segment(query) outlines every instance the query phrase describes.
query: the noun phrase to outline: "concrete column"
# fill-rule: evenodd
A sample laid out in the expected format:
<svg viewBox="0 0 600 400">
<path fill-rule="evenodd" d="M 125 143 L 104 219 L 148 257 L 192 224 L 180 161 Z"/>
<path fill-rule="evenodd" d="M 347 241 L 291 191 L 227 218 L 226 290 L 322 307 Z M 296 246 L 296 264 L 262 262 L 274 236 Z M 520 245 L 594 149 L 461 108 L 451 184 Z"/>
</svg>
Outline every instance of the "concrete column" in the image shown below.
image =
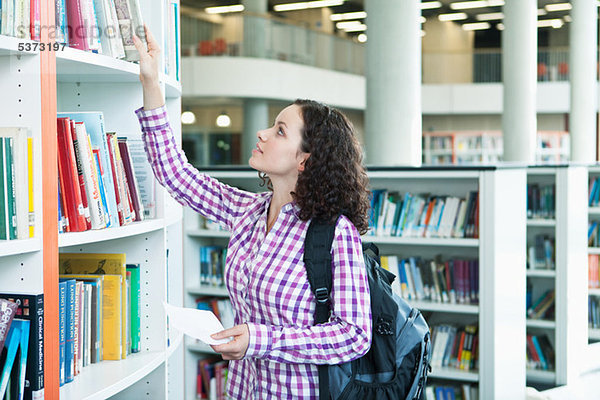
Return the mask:
<svg viewBox="0 0 600 400">
<path fill-rule="evenodd" d="M 505 28 L 502 35 L 502 60 L 503 82 L 504 87 L 502 124 L 503 134 L 504 160 L 531 163 L 535 162 L 536 139 L 537 123 L 536 119 L 537 63 L 537 0 L 506 0 L 504 7 L 504 22 Z"/>
<path fill-rule="evenodd" d="M 267 100 L 259 99 L 244 99 L 243 118 L 243 127 L 242 146 L 241 163 L 246 164 L 251 156 L 252 154 L 252 150 L 255 146 L 257 141 L 257 131 L 264 129 L 270 126 L 268 104 Z"/>
<path fill-rule="evenodd" d="M 570 109 L 569 128 L 571 139 L 571 160 L 579 162 L 592 162 L 596 160 L 596 115 L 598 91 L 596 77 L 598 36 L 597 38 L 598 20 L 597 2 L 593 0 L 573 0 L 571 13 L 572 21 L 570 25 L 570 102 Z"/>
<path fill-rule="evenodd" d="M 244 11 L 251 14 L 245 15 L 243 25 L 244 32 L 243 45 L 243 55 L 247 57 L 253 57 L 264 58 L 266 55 L 266 40 L 267 20 L 256 14 L 261 14 L 266 16 L 268 9 L 268 4 L 267 0 L 243 0 L 242 3 L 244 6 Z"/>
<path fill-rule="evenodd" d="M 419 19 L 421 14 L 419 0 L 386 1 L 385 8 L 379 0 L 366 0 L 367 23 L 366 64 L 366 81 L 367 105 L 365 115 L 365 136 L 367 155 L 367 163 L 373 165 L 401 165 L 420 166 L 422 158 L 421 85 L 421 28 Z"/>
</svg>

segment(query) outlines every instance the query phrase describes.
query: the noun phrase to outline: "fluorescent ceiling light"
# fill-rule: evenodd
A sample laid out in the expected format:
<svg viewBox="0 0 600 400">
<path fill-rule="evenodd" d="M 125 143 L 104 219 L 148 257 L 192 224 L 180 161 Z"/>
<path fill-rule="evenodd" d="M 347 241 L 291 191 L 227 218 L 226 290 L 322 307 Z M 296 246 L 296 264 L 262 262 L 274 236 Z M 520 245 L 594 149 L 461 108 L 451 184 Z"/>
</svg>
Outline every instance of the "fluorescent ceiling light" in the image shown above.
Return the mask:
<svg viewBox="0 0 600 400">
<path fill-rule="evenodd" d="M 483 30 L 488 29 L 492 26 L 487 22 L 481 22 L 477 23 L 467 23 L 462 25 L 462 29 L 467 31 L 478 30 Z"/>
<path fill-rule="evenodd" d="M 560 28 L 562 27 L 564 23 L 562 19 L 546 19 L 544 20 L 538 20 L 537 25 L 539 27 L 545 27 Z"/>
<path fill-rule="evenodd" d="M 194 113 L 191 111 L 184 111 L 181 115 L 181 120 L 182 124 L 187 124 L 185 125 L 193 124 L 196 122 L 196 118 Z"/>
<path fill-rule="evenodd" d="M 504 0 L 488 0 L 488 2 L 487 2 L 489 7 L 502 6 L 504 6 L 505 3 Z"/>
<path fill-rule="evenodd" d="M 367 27 L 365 24 L 361 24 L 359 25 L 353 26 L 344 30 L 346 32 L 357 32 L 364 31 L 368 28 Z"/>
<path fill-rule="evenodd" d="M 356 20 L 357 21 L 345 21 L 336 23 L 336 28 L 339 29 L 343 29 L 343 30 L 361 25 L 363 24 L 361 22 Z"/>
<path fill-rule="evenodd" d="M 363 19 L 367 17 L 367 13 L 363 11 L 359 11 L 361 12 L 352 12 L 346 13 L 332 14 L 329 18 L 333 21 L 342 21 L 346 20 Z"/>
<path fill-rule="evenodd" d="M 420 18 L 420 23 L 424 23 L 426 22 L 426 18 L 422 16 Z"/>
<path fill-rule="evenodd" d="M 439 14 L 438 17 L 440 21 L 453 21 L 467 19 L 467 14 L 465 13 L 452 13 L 448 14 Z"/>
<path fill-rule="evenodd" d="M 556 3 L 554 4 L 548 4 L 544 7 L 548 12 L 563 11 L 571 10 L 572 8 L 571 4 L 569 3 Z"/>
<path fill-rule="evenodd" d="M 422 2 L 421 4 L 421 8 L 422 10 L 427 9 L 433 9 L 440 8 L 442 5 L 443 4 L 439 1 L 429 1 L 427 2 Z"/>
<path fill-rule="evenodd" d="M 499 31 L 503 31 L 504 29 L 505 28 L 503 23 L 498 23 L 496 26 L 496 27 Z"/>
<path fill-rule="evenodd" d="M 487 7 L 488 5 L 488 1 L 480 0 L 476 1 L 466 1 L 451 3 L 450 6 L 451 9 L 456 10 L 468 9 L 477 8 Z"/>
<path fill-rule="evenodd" d="M 278 12 L 282 11 L 286 11 L 301 10 L 313 8 L 319 8 L 337 6 L 344 4 L 344 0 L 319 0 L 315 1 L 292 3 L 275 5 L 273 10 Z"/>
<path fill-rule="evenodd" d="M 569 15 L 565 15 L 563 18 L 565 22 L 572 22 L 572 17 Z"/>
<path fill-rule="evenodd" d="M 497 12 L 493 13 L 485 13 L 476 15 L 476 19 L 479 21 L 483 21 L 500 20 L 504 18 L 504 14 L 501 12 Z"/>
<path fill-rule="evenodd" d="M 357 36 L 357 38 L 358 42 L 363 43 L 365 43 L 367 40 L 367 35 L 363 33 L 362 33 Z"/>
<path fill-rule="evenodd" d="M 219 14 L 223 13 L 240 12 L 244 11 L 244 5 L 240 4 L 236 5 L 224 6 L 211 7 L 205 8 L 205 12 L 209 14 Z"/>
<path fill-rule="evenodd" d="M 544 9 L 538 9 L 537 12 L 537 16 L 543 16 L 547 15 L 547 11 Z"/>
</svg>

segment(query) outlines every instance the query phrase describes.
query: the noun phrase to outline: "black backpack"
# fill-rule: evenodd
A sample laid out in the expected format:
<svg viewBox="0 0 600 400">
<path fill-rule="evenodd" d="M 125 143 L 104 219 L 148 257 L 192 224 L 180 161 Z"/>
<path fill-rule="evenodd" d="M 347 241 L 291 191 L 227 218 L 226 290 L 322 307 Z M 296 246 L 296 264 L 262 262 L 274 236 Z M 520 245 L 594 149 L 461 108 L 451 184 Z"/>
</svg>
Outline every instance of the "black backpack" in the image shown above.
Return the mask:
<svg viewBox="0 0 600 400">
<path fill-rule="evenodd" d="M 373 243 L 363 243 L 363 253 L 370 289 L 372 320 L 372 345 L 368 352 L 362 357 L 347 363 L 336 365 L 318 365 L 320 400 L 357 399 L 365 400 L 400 399 L 412 400 L 424 398 L 424 391 L 428 374 L 430 370 L 431 346 L 429 327 L 420 312 L 391 291 L 391 284 L 395 276 L 380 266 L 379 251 Z M 330 293 L 332 284 L 331 249 L 335 229 L 334 225 L 314 221 L 310 223 L 305 239 L 304 260 L 311 289 L 317 300 L 315 315 L 315 324 L 328 322 L 330 315 Z"/>
</svg>

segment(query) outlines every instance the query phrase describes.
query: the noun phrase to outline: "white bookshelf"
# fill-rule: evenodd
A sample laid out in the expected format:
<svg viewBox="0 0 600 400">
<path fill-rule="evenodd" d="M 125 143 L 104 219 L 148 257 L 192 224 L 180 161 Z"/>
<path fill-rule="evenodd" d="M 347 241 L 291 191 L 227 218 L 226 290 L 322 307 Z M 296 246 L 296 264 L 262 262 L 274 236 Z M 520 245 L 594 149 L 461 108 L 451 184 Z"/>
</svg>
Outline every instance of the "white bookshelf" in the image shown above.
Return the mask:
<svg viewBox="0 0 600 400">
<path fill-rule="evenodd" d="M 587 217 L 587 170 L 584 166 L 568 165 L 558 166 L 532 167 L 528 168 L 528 183 L 555 184 L 555 218 L 547 220 L 527 220 L 528 247 L 534 245 L 534 236 L 540 233 L 555 238 L 555 269 L 527 269 L 527 277 L 533 287 L 532 302 L 549 289 L 555 289 L 555 315 L 553 320 L 539 319 L 527 319 L 527 333 L 547 335 L 555 349 L 554 371 L 537 370 L 527 369 L 527 384 L 544 388 L 566 384 L 579 375 L 581 368 L 581 360 L 587 326 L 587 302 L 587 266 L 586 251 Z"/>
<path fill-rule="evenodd" d="M 124 226 L 84 232 L 59 234 L 54 247 L 48 247 L 45 235 L 51 236 L 44 225 L 43 214 L 50 210 L 52 205 L 43 202 L 46 180 L 57 180 L 57 171 L 42 170 L 43 140 L 56 135 L 55 131 L 42 134 L 43 111 L 46 104 L 55 105 L 54 111 L 100 111 L 104 113 L 106 131 L 116 131 L 119 135 L 140 138 L 141 132 L 134 110 L 143 104 L 138 64 L 69 48 L 53 52 L 55 56 L 49 59 L 57 74 L 41 74 L 43 53 L 39 50 L 26 52 L 18 50 L 19 43 L 35 42 L 0 35 L 0 90 L 5 94 L 0 101 L 3 111 L 0 117 L 0 126 L 24 126 L 30 129 L 34 140 L 34 186 L 36 222 L 34 238 L 24 240 L 0 241 L 0 292 L 29 293 L 44 293 L 46 269 L 53 266 L 44 265 L 44 255 L 61 252 L 79 252 L 126 253 L 128 263 L 139 263 L 142 271 L 142 351 L 119 361 L 106 361 L 85 367 L 75 379 L 55 392 L 47 390 L 46 397 L 64 400 L 145 398 L 150 399 L 183 398 L 183 335 L 169 331 L 162 303 L 166 301 L 179 305 L 183 304 L 181 293 L 183 275 L 182 264 L 182 208 L 156 183 L 157 218 Z M 180 115 L 181 85 L 173 77 L 160 73 L 160 80 L 177 140 L 181 141 Z M 147 4 L 141 10 L 144 20 L 162 47 L 168 15 L 166 1 L 151 0 L 155 4 Z M 48 380 L 58 379 L 58 371 L 45 371 L 46 387 L 58 387 L 58 380 L 49 385 Z M 45 310 L 58 309 L 58 298 L 44 296 Z M 42 96 L 43 88 L 56 85 L 56 99 Z M 46 352 L 58 352 L 52 345 L 53 341 L 45 341 Z M 54 21 L 54 1 L 49 7 Z M 53 271 L 52 276 L 57 277 L 59 271 Z"/>
<path fill-rule="evenodd" d="M 479 260 L 479 304 L 449 304 L 426 302 L 413 302 L 426 315 L 431 326 L 439 323 L 474 324 L 478 325 L 479 345 L 479 368 L 473 372 L 450 368 L 435 368 L 430 375 L 432 383 L 439 379 L 478 385 L 481 398 L 525 398 L 525 355 L 522 350 L 525 346 L 525 314 L 521 311 L 525 300 L 525 229 L 526 224 L 525 205 L 525 169 L 484 167 L 480 168 L 373 168 L 368 169 L 372 189 L 385 188 L 402 192 L 427 193 L 465 197 L 470 190 L 480 190 L 479 239 L 408 238 L 364 236 L 362 240 L 377 243 L 381 255 L 400 254 L 404 257 L 420 255 L 429 258 L 441 253 L 445 259 L 460 257 Z M 201 246 L 217 244 L 226 246 L 230 234 L 203 229 L 199 223 L 201 217 L 186 208 L 185 215 L 184 270 L 187 306 L 195 306 L 194 299 L 197 295 L 225 295 L 225 291 L 199 285 L 199 250 Z M 259 191 L 257 173 L 249 168 L 215 168 L 204 170 L 208 174 L 229 184 L 248 190 Z M 213 350 L 186 340 L 186 399 L 195 394 L 197 360 L 208 355 Z"/>
</svg>

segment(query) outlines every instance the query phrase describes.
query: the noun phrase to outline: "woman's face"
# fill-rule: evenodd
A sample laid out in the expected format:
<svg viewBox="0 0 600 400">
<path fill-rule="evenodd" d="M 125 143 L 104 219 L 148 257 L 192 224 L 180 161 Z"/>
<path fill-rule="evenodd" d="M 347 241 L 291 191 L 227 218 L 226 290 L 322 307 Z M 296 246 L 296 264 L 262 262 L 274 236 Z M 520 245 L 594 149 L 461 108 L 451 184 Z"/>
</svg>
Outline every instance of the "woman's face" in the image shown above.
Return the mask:
<svg viewBox="0 0 600 400">
<path fill-rule="evenodd" d="M 250 166 L 255 169 L 265 173 L 271 178 L 275 176 L 289 177 L 296 177 L 298 172 L 303 170 L 304 166 L 304 162 L 308 157 L 308 153 L 303 153 L 300 149 L 302 138 L 303 121 L 300 107 L 296 105 L 290 105 L 281 111 L 277 117 L 273 126 L 257 132 L 258 141 L 249 161 Z"/>
</svg>

